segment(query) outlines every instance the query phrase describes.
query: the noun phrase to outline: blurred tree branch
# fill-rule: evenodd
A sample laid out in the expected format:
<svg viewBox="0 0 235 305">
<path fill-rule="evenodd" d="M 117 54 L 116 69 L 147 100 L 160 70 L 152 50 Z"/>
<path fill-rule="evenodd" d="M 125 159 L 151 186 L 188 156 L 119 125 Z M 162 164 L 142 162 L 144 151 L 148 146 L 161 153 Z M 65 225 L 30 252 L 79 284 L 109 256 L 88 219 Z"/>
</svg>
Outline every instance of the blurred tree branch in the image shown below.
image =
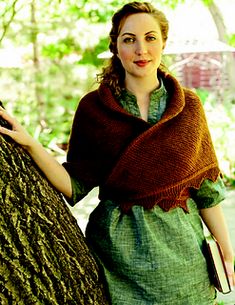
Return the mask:
<svg viewBox="0 0 235 305">
<path fill-rule="evenodd" d="M 16 8 L 16 6 L 19 0 L 14 0 L 12 3 L 8 3 L 5 9 L 1 13 L 0 17 L 2 21 L 2 32 L 0 35 L 0 45 L 3 40 L 11 24 L 11 23 L 14 19 L 14 18 L 18 11 Z M 2 1 L 0 2 L 4 2 L 6 1 Z"/>
</svg>

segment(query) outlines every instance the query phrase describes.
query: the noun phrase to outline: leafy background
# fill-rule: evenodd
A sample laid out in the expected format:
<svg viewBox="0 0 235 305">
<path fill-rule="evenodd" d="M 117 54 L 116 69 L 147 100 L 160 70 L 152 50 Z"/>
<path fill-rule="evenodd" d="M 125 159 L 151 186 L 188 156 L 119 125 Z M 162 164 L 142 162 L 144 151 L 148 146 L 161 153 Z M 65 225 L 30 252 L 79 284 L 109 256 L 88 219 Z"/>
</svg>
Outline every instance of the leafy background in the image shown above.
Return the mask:
<svg viewBox="0 0 235 305">
<path fill-rule="evenodd" d="M 105 59 L 101 59 L 97 56 L 108 49 L 108 34 L 110 27 L 110 19 L 114 11 L 128 1 L 104 0 L 63 0 L 12 0 L 4 1 L 0 0 L 0 91 L 0 97 L 6 107 L 29 131 L 36 138 L 49 150 L 58 157 L 64 158 L 66 146 L 75 109 L 80 99 L 86 92 L 96 88 L 96 75 L 105 63 Z M 223 100 L 219 99 L 216 92 L 206 91 L 202 89 L 197 90 L 204 104 L 219 160 L 228 185 L 235 186 L 235 147 L 234 142 L 235 124 L 234 88 L 232 85 L 230 90 L 222 90 Z M 221 20 L 230 22 L 219 8 L 232 2 L 224 0 L 213 1 L 209 0 L 177 0 L 163 0 L 151 2 L 173 16 L 178 7 L 184 3 L 200 2 L 205 10 L 210 13 L 217 29 L 219 38 L 232 46 L 235 46 L 235 31 L 228 31 L 225 25 L 221 28 Z M 173 59 L 165 58 L 166 63 Z"/>
</svg>

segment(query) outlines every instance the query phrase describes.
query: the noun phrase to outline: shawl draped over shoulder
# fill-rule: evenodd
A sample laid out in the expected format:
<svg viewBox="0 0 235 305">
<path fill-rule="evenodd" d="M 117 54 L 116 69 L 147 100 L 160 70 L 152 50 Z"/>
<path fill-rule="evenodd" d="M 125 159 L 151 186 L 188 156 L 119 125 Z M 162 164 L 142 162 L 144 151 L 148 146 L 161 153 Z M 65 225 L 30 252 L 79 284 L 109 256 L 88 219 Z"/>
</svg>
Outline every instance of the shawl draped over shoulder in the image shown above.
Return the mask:
<svg viewBox="0 0 235 305">
<path fill-rule="evenodd" d="M 158 204 L 165 211 L 178 206 L 187 211 L 186 201 L 190 194 L 190 188 L 199 189 L 202 182 L 206 179 L 216 181 L 220 173 L 216 156 L 213 146 L 202 104 L 197 95 L 190 90 L 182 87 L 174 77 L 165 73 L 162 77 L 169 96 L 167 108 L 160 121 L 153 125 L 126 112 L 115 98 L 109 88 L 102 83 L 98 89 L 89 93 L 81 99 L 75 115 L 71 132 L 67 160 L 63 165 L 71 176 L 81 181 L 90 188 L 100 186 L 99 197 L 102 201 L 108 199 L 118 202 L 125 213 L 134 205 L 143 205 L 147 210 Z"/>
</svg>

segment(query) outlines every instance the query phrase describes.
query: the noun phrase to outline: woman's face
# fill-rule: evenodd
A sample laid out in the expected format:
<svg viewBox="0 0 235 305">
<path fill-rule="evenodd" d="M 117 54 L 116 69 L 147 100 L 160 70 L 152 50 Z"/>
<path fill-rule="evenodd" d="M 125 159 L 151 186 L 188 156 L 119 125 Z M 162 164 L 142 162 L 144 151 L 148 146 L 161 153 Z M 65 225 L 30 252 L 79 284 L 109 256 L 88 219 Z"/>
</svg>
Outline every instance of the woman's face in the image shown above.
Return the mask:
<svg viewBox="0 0 235 305">
<path fill-rule="evenodd" d="M 126 81 L 128 81 L 128 78 L 135 78 L 152 77 L 156 79 L 157 70 L 161 62 L 161 57 L 162 51 L 164 47 L 164 43 L 162 39 L 161 31 L 158 23 L 154 17 L 149 14 L 145 13 L 139 13 L 128 16 L 123 23 L 117 40 L 117 55 L 121 62 L 125 71 L 126 77 Z"/>
</svg>

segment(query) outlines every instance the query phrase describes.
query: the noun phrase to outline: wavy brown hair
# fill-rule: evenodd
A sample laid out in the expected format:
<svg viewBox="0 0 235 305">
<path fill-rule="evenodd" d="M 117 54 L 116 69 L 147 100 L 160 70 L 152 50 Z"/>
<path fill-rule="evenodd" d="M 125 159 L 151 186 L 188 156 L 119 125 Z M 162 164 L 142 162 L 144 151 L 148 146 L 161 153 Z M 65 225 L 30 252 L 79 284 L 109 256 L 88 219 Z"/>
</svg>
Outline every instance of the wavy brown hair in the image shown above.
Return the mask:
<svg viewBox="0 0 235 305">
<path fill-rule="evenodd" d="M 97 75 L 97 79 L 98 83 L 104 83 L 108 85 L 112 90 L 115 94 L 119 95 L 121 90 L 124 86 L 125 72 L 120 60 L 117 55 L 117 39 L 120 32 L 122 26 L 127 17 L 133 14 L 142 13 L 146 13 L 152 15 L 156 20 L 159 24 L 162 36 L 163 42 L 166 43 L 168 36 L 169 24 L 163 12 L 153 7 L 150 3 L 146 2 L 139 2 L 135 1 L 124 5 L 124 6 L 113 15 L 112 20 L 112 26 L 111 30 L 109 34 L 110 41 L 109 45 L 109 49 L 113 54 L 107 67 L 105 67 L 101 73 Z M 165 66 L 161 62 L 159 69 L 161 70 L 165 70 Z"/>
</svg>

